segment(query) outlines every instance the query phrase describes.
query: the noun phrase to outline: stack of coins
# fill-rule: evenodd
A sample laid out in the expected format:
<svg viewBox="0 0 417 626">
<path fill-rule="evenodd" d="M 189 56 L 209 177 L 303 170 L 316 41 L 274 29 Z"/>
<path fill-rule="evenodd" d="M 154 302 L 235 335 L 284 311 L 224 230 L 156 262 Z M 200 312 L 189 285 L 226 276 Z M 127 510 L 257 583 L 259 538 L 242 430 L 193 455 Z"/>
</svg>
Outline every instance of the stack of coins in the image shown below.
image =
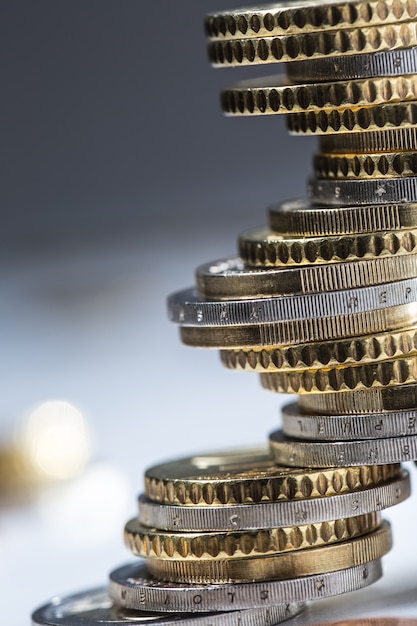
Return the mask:
<svg viewBox="0 0 417 626">
<path fill-rule="evenodd" d="M 125 544 L 141 560 L 111 572 L 110 591 L 98 590 L 55 601 L 37 611 L 32 618 L 37 625 L 119 623 L 148 620 L 163 625 L 180 619 L 188 624 L 240 626 L 277 624 L 302 610 L 302 603 L 366 587 L 382 576 L 381 559 L 391 547 L 390 524 L 381 520 L 380 511 L 403 501 L 410 493 L 409 476 L 399 463 L 417 458 L 417 160 L 413 151 L 417 143 L 417 0 L 322 1 L 306 0 L 210 15 L 206 21 L 210 58 L 219 67 L 287 62 L 287 75 L 243 83 L 222 92 L 222 107 L 228 115 L 244 116 L 286 113 L 291 134 L 320 136 L 319 152 L 314 158 L 314 177 L 308 184 L 309 199 L 278 203 L 269 210 L 269 225 L 240 235 L 239 256 L 198 267 L 196 286 L 169 298 L 170 318 L 180 325 L 182 340 L 187 345 L 220 349 L 223 363 L 230 369 L 259 372 L 265 389 L 299 395 L 298 402 L 283 408 L 283 430 L 270 435 L 269 447 L 201 455 L 149 468 L 145 477 L 145 493 L 139 496 L 139 515 L 125 525 Z"/>
</svg>

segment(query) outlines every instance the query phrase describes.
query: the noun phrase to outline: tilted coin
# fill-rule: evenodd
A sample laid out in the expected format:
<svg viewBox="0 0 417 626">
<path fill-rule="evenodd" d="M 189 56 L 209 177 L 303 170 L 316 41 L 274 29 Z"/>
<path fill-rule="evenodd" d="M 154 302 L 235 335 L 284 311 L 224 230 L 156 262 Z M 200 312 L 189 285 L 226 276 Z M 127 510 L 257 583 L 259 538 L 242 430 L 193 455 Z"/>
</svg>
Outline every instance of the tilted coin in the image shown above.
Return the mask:
<svg viewBox="0 0 417 626">
<path fill-rule="evenodd" d="M 358 336 L 383 332 L 389 329 L 398 329 L 413 325 L 417 320 L 417 308 L 415 302 L 410 304 L 391 307 L 387 309 L 376 309 L 357 313 L 355 312 L 330 317 L 290 320 L 282 322 L 241 325 L 202 327 L 185 326 L 181 328 L 181 338 L 183 343 L 190 346 L 221 349 L 246 348 L 269 346 L 290 346 L 301 343 L 324 341 L 336 339 L 341 336 Z M 381 292 L 381 298 L 385 289 L 391 284 L 386 284 Z M 356 302 L 353 298 L 351 302 L 354 309 Z"/>
<path fill-rule="evenodd" d="M 320 112 L 312 111 L 296 113 L 292 113 L 287 116 L 287 127 L 292 135 L 331 135 L 336 134 L 369 132 L 392 129 L 411 128 L 417 124 L 417 103 L 409 102 L 408 103 L 386 104 L 368 108 L 364 107 L 340 111 L 336 109 L 330 111 L 322 110 Z M 388 144 L 385 149 L 394 150 L 394 146 Z"/>
<path fill-rule="evenodd" d="M 136 517 L 126 523 L 124 533 L 125 543 L 129 550 L 137 556 L 150 559 L 183 559 L 188 561 L 251 558 L 259 556 L 276 555 L 297 550 L 303 550 L 341 542 L 369 533 L 379 527 L 381 521 L 378 512 L 364 515 L 322 522 L 270 529 L 259 529 L 255 531 L 212 531 L 208 533 L 181 531 L 172 532 L 144 526 Z"/>
<path fill-rule="evenodd" d="M 333 441 L 347 441 L 417 435 L 417 409 L 379 412 L 378 413 L 335 415 L 307 414 L 300 411 L 297 403 L 292 403 L 282 408 L 283 432 L 285 436 L 304 440 Z"/>
<path fill-rule="evenodd" d="M 239 559 L 215 561 L 186 561 L 149 559 L 147 563 L 149 572 L 157 578 L 179 582 L 216 584 L 221 583 L 257 582 L 269 580 L 281 580 L 321 574 L 328 572 L 341 570 L 360 565 L 381 558 L 391 549 L 392 543 L 390 526 L 387 522 L 383 522 L 380 528 L 368 534 L 353 540 L 309 550 L 303 550 L 286 553 L 276 556 L 256 557 Z"/>
<path fill-rule="evenodd" d="M 221 102 L 223 111 L 228 115 L 263 115 L 284 114 L 309 111 L 318 112 L 324 110 L 329 112 L 335 109 L 342 111 L 346 109 L 350 110 L 355 107 L 363 107 L 381 105 L 398 102 L 417 101 L 417 75 L 385 77 L 343 81 L 333 81 L 297 84 L 293 84 L 285 77 L 258 78 L 243 82 L 222 91 Z"/>
<path fill-rule="evenodd" d="M 296 615 L 304 607 L 294 604 L 263 607 L 252 609 L 205 614 L 176 612 L 166 613 L 161 607 L 155 608 L 155 612 L 151 614 L 141 607 L 135 611 L 113 603 L 106 588 L 100 588 L 66 597 L 56 597 L 48 604 L 43 606 L 34 612 L 32 616 L 32 622 L 34 626 L 93 626 L 104 625 L 125 626 L 129 624 L 155 624 L 162 626 L 181 623 L 185 626 L 273 626 L 277 623 Z"/>
<path fill-rule="evenodd" d="M 282 393 L 309 394 L 340 392 L 349 392 L 364 389 L 393 387 L 417 382 L 417 357 L 403 358 L 399 357 L 391 360 L 352 366 L 325 368 L 314 370 L 272 372 L 260 374 L 262 386 L 271 391 Z"/>
<path fill-rule="evenodd" d="M 335 495 L 305 497 L 301 499 L 281 500 L 256 504 L 205 506 L 182 506 L 154 503 L 143 496 L 139 497 L 139 519 L 143 524 L 171 531 L 184 531 L 188 532 L 252 530 L 276 528 L 321 522 L 328 522 L 340 518 L 354 517 L 393 506 L 401 502 L 410 495 L 410 483 L 408 473 L 396 478 L 389 477 L 395 471 L 400 472 L 400 465 L 381 466 L 374 466 L 357 470 L 356 476 L 352 468 L 347 468 L 347 476 L 351 478 L 353 487 L 347 491 L 342 489 L 344 468 L 339 468 L 334 474 L 333 488 L 340 486 L 340 491 Z M 322 469 L 318 472 L 323 491 L 329 491 L 328 470 Z M 375 486 L 373 475 L 387 478 Z M 371 482 L 367 483 L 367 478 L 371 477 Z"/>
<path fill-rule="evenodd" d="M 296 606 L 287 604 L 329 597 L 366 587 L 379 579 L 383 575 L 380 559 L 362 565 L 330 573 L 278 581 L 266 581 L 262 583 L 245 584 L 203 585 L 191 585 L 159 581 L 150 577 L 144 563 L 127 565 L 110 573 L 110 594 L 114 601 L 122 606 L 146 611 L 187 612 L 234 611 L 238 609 L 274 607 L 284 606 L 287 610 L 296 610 Z"/>
<path fill-rule="evenodd" d="M 417 73 L 417 47 L 408 48 L 365 54 L 349 56 L 340 56 L 328 58 L 314 59 L 290 63 L 287 68 L 287 75 L 293 82 L 310 82 L 336 80 L 348 80 L 364 78 L 413 74 Z"/>
<path fill-rule="evenodd" d="M 271 451 L 277 463 L 284 463 L 291 466 L 306 465 L 310 467 L 337 467 L 341 466 L 368 463 L 374 463 L 378 464 L 404 462 L 417 459 L 417 436 L 410 436 L 374 439 L 363 441 L 334 441 L 330 442 L 300 441 L 285 437 L 280 430 L 270 434 L 270 441 Z"/>
<path fill-rule="evenodd" d="M 287 267 L 307 265 L 336 263 L 355 260 L 379 258 L 389 256 L 414 253 L 417 249 L 417 229 L 362 233 L 334 236 L 304 236 L 294 237 L 276 234 L 267 227 L 263 227 L 244 232 L 239 239 L 239 250 L 242 260 L 247 266 L 264 268 L 275 267 Z M 417 152 L 416 154 L 416 172 L 417 170 Z"/>
<path fill-rule="evenodd" d="M 239 504 L 250 505 L 251 510 L 255 504 L 265 505 L 269 502 L 280 502 L 327 497 L 374 487 L 398 476 L 400 471 L 398 466 L 351 468 L 347 467 L 335 473 L 331 470 L 311 471 L 307 469 L 291 469 L 275 466 L 266 446 L 257 448 L 240 448 L 228 451 L 217 451 L 174 460 L 148 468 L 145 473 L 145 494 L 149 499 L 164 505 L 178 505 L 182 507 L 199 508 L 207 506 L 221 507 Z M 147 520 L 141 520 L 146 526 L 164 527 Z M 236 522 L 234 527 L 239 528 Z"/>
<path fill-rule="evenodd" d="M 417 128 L 413 127 L 407 128 L 396 128 L 362 132 L 343 133 L 319 137 L 320 152 L 330 153 L 334 152 L 342 154 L 345 153 L 351 153 L 355 154 L 360 153 L 374 152 L 397 151 L 401 150 L 408 151 L 413 151 L 417 150 Z"/>
<path fill-rule="evenodd" d="M 395 332 L 388 332 L 332 341 L 315 342 L 285 347 L 277 347 L 253 349 L 227 350 L 221 351 L 221 361 L 228 368 L 242 371 L 269 372 L 291 370 L 319 369 L 325 367 L 333 367 L 377 362 L 400 356 L 417 356 L 417 326 Z"/>
<path fill-rule="evenodd" d="M 216 300 L 246 299 L 285 295 L 294 295 L 353 289 L 384 284 L 388 282 L 416 277 L 417 273 L 417 254 L 403 255 L 352 261 L 336 264 L 325 264 L 310 266 L 283 268 L 256 268 L 246 267 L 240 258 L 224 259 L 200 266 L 196 272 L 196 281 L 199 294 L 204 298 Z"/>
<path fill-rule="evenodd" d="M 350 179 L 356 181 L 360 179 L 369 179 L 392 178 L 402 176 L 413 176 L 417 174 L 417 152 L 399 152 L 369 153 L 357 154 L 317 153 L 314 157 L 314 169 L 316 178 L 321 179 Z"/>
<path fill-rule="evenodd" d="M 308 194 L 314 204 L 334 207 L 338 205 L 344 206 L 350 204 L 356 205 L 361 204 L 365 205 L 386 203 L 391 204 L 398 202 L 413 203 L 417 201 L 417 176 L 409 177 L 385 178 L 381 179 L 341 180 L 310 179 L 308 185 Z"/>
<path fill-rule="evenodd" d="M 355 55 L 417 46 L 417 35 L 415 22 L 403 22 L 405 23 L 338 30 L 328 30 L 320 32 L 301 33 L 296 36 L 286 35 L 209 41 L 208 47 L 209 59 L 214 66 L 223 67 L 232 67 L 250 65 L 262 65 L 266 64 L 344 55 Z"/>
<path fill-rule="evenodd" d="M 303 412 L 309 412 L 327 415 L 343 415 L 377 413 L 388 411 L 397 411 L 415 409 L 417 405 L 417 384 L 409 384 L 407 385 L 400 385 L 395 387 L 360 390 L 353 392 L 322 394 L 313 394 L 300 396 L 298 401 L 300 408 Z"/>
<path fill-rule="evenodd" d="M 345 290 L 288 296 L 245 299 L 232 299 L 223 301 L 207 300 L 197 295 L 193 288 L 172 294 L 167 301 L 170 320 L 184 326 L 211 327 L 262 324 L 272 322 L 295 321 L 328 318 L 369 311 L 381 310 L 417 301 L 417 277 L 385 284 Z"/>
<path fill-rule="evenodd" d="M 304 199 L 277 203 L 269 208 L 269 223 L 272 230 L 279 234 L 290 236 L 330 236 L 365 233 L 377 233 L 415 228 L 417 221 L 417 204 L 378 204 L 366 206 L 332 207 L 321 207 L 313 206 L 310 201 Z"/>
<path fill-rule="evenodd" d="M 206 17 L 205 22 L 206 35 L 213 39 L 227 39 L 265 37 L 283 34 L 294 34 L 334 29 L 340 29 L 406 21 L 414 19 L 417 15 L 417 7 L 414 0 L 393 2 L 389 0 L 371 0 L 367 2 L 356 0 L 348 2 L 340 2 L 333 0 L 308 0 L 308 2 L 277 2 L 263 7 L 249 8 L 211 14 Z"/>
</svg>

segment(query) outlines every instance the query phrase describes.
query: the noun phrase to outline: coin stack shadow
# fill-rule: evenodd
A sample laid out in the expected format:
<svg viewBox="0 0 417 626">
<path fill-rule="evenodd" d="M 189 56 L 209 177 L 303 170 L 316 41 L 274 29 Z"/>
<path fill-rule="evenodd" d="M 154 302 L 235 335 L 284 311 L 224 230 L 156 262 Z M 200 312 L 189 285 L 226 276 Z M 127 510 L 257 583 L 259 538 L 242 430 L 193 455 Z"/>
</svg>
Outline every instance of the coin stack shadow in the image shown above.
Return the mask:
<svg viewBox="0 0 417 626">
<path fill-rule="evenodd" d="M 87 600 L 109 621 L 127 623 L 149 611 L 159 625 L 181 618 L 187 624 L 242 626 L 278 623 L 302 610 L 304 602 L 363 588 L 381 577 L 381 558 L 391 547 L 390 526 L 381 520 L 379 511 L 403 501 L 410 493 L 409 476 L 399 463 L 417 459 L 417 158 L 414 151 L 417 145 L 417 0 L 380 0 L 337 2 L 307 0 L 300 5 L 287 2 L 264 8 L 237 10 L 209 16 L 206 21 L 210 58 L 216 66 L 258 65 L 287 62 L 287 76 L 245 82 L 222 92 L 222 107 L 227 114 L 241 116 L 287 113 L 289 131 L 295 135 L 318 135 L 320 143 L 308 189 L 309 199 L 277 203 L 269 210 L 269 225 L 240 235 L 239 256 L 198 267 L 196 287 L 169 297 L 170 318 L 181 326 L 181 338 L 186 345 L 220 349 L 223 363 L 230 369 L 259 372 L 265 389 L 299 395 L 298 401 L 282 409 L 283 429 L 270 435 L 269 448 L 241 450 L 182 459 L 146 470 L 144 495 L 139 496 L 139 515 L 124 527 L 127 547 L 142 560 L 115 570 L 110 574 L 110 596 L 81 594 L 80 616 Z M 53 611 L 74 610 L 74 601 L 64 600 L 40 609 L 34 616 L 35 624 L 52 625 Z"/>
</svg>

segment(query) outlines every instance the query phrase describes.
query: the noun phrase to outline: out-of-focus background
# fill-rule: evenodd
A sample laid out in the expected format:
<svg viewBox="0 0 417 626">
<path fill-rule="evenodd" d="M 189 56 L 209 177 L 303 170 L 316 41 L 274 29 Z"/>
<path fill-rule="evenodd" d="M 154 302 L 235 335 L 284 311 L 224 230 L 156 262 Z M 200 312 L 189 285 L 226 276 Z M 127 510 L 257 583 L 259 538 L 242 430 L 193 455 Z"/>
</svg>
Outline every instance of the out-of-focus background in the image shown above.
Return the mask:
<svg viewBox="0 0 417 626">
<path fill-rule="evenodd" d="M 262 391 L 256 376 L 223 372 L 217 353 L 181 347 L 176 328 L 167 322 L 165 300 L 169 292 L 191 285 L 196 265 L 235 252 L 237 234 L 246 228 L 265 223 L 267 205 L 281 199 L 303 195 L 315 141 L 288 137 L 283 118 L 226 120 L 219 111 L 218 94 L 221 86 L 260 72 L 211 69 L 207 61 L 202 23 L 205 13 L 226 7 L 224 3 L 192 0 L 152 2 L 101 0 L 15 0 L 2 3 L 0 11 L 2 83 L 0 278 L 0 424 L 3 448 L 7 449 L 23 420 L 37 409 L 52 400 L 67 401 L 86 418 L 91 436 L 92 459 L 80 477 L 22 496 L 17 485 L 0 502 L 0 592 L 2 616 L 9 626 L 28 624 L 30 610 L 53 595 L 104 583 L 109 570 L 130 558 L 122 543 L 122 528 L 128 516 L 134 516 L 145 467 L 163 459 L 207 449 L 264 442 L 268 432 L 279 425 L 279 406 L 285 398 Z M 407 555 L 413 526 L 411 501 L 391 513 L 398 549 L 387 561 L 396 581 L 399 562 L 404 574 L 414 565 Z M 83 430 L 51 434 L 48 447 L 61 454 L 58 441 L 73 442 L 78 453 L 86 445 Z"/>
</svg>

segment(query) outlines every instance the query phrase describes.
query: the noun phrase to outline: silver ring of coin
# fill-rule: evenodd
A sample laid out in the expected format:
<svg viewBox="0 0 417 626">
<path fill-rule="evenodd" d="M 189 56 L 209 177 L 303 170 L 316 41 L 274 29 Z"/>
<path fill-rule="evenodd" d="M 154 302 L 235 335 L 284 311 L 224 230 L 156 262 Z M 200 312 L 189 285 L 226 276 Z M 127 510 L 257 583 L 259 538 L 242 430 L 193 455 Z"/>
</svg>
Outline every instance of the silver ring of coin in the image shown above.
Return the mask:
<svg viewBox="0 0 417 626">
<path fill-rule="evenodd" d="M 337 135 L 325 136 L 319 137 L 319 141 L 320 151 L 325 153 L 329 152 L 346 153 L 352 153 L 356 154 L 361 153 L 387 151 L 412 151 L 417 150 L 417 128 L 409 127 L 411 128 L 385 129 L 377 131 L 367 131 L 360 133 L 345 133 Z"/>
<path fill-rule="evenodd" d="M 178 611 L 170 613 L 161 609 L 162 603 L 152 609 L 153 615 L 148 614 L 151 609 L 146 609 L 142 606 L 138 606 L 135 612 L 125 606 L 114 606 L 106 588 L 100 588 L 66 597 L 55 598 L 48 604 L 37 610 L 32 616 L 33 626 L 125 626 L 129 624 L 154 624 L 160 626 L 170 626 L 179 622 L 185 626 L 272 626 L 299 613 L 304 605 L 293 604 L 270 606 L 207 614 L 195 614 L 191 610 L 187 613 Z"/>
<path fill-rule="evenodd" d="M 173 294 L 168 298 L 168 308 L 170 320 L 183 326 L 208 327 L 217 327 L 262 324 L 280 321 L 293 321 L 317 318 L 329 318 L 367 311 L 379 310 L 417 301 L 417 277 L 411 279 L 389 283 L 379 286 L 364 287 L 350 290 L 265 298 L 245 300 L 213 301 L 201 299 L 193 288 Z"/>
<path fill-rule="evenodd" d="M 368 465 L 379 465 L 400 463 L 417 459 L 417 436 L 396 437 L 373 439 L 362 441 L 334 441 L 330 442 L 298 441 L 285 437 L 281 431 L 276 431 L 270 435 L 271 453 L 276 463 L 294 467 L 305 466 L 314 468 L 329 467 L 336 467 Z"/>
<path fill-rule="evenodd" d="M 267 581 L 261 583 L 241 584 L 191 585 L 158 581 L 150 578 L 143 563 L 124 566 L 110 573 L 110 594 L 114 601 L 127 607 L 149 611 L 159 610 L 188 612 L 231 611 L 250 608 L 281 605 L 288 606 L 288 602 L 301 602 L 334 596 L 366 587 L 382 577 L 381 560 L 376 560 L 363 565 L 322 575 L 306 576 L 298 579 Z"/>
<path fill-rule="evenodd" d="M 417 73 L 417 47 L 408 48 L 360 55 L 347 56 L 327 57 L 302 61 L 296 61 L 288 64 L 287 71 L 288 77 L 295 82 L 307 82 L 364 79 L 368 78 L 397 76 Z"/>
<path fill-rule="evenodd" d="M 355 204 L 369 205 L 376 204 L 413 203 L 417 202 L 417 175 L 408 177 L 352 180 L 334 180 L 310 179 L 308 186 L 308 194 L 313 203 L 328 206 L 333 206 Z"/>
<path fill-rule="evenodd" d="M 144 525 L 169 531 L 185 531 L 189 532 L 210 531 L 251 530 L 287 527 L 353 517 L 391 507 L 408 498 L 410 491 L 409 474 L 405 471 L 401 477 L 384 484 L 364 490 L 330 496 L 290 501 L 267 502 L 261 504 L 196 507 L 173 505 L 164 505 L 150 501 L 143 494 L 139 498 L 139 521 Z M 325 463 L 322 467 L 328 467 Z"/>
<path fill-rule="evenodd" d="M 282 408 L 283 433 L 288 437 L 292 437 L 304 440 L 339 441 L 345 440 L 349 441 L 356 440 L 397 437 L 402 437 L 410 435 L 417 435 L 417 410 L 409 410 L 362 414 L 328 415 L 312 414 L 306 415 L 299 411 L 298 403 L 292 403 Z"/>
</svg>

